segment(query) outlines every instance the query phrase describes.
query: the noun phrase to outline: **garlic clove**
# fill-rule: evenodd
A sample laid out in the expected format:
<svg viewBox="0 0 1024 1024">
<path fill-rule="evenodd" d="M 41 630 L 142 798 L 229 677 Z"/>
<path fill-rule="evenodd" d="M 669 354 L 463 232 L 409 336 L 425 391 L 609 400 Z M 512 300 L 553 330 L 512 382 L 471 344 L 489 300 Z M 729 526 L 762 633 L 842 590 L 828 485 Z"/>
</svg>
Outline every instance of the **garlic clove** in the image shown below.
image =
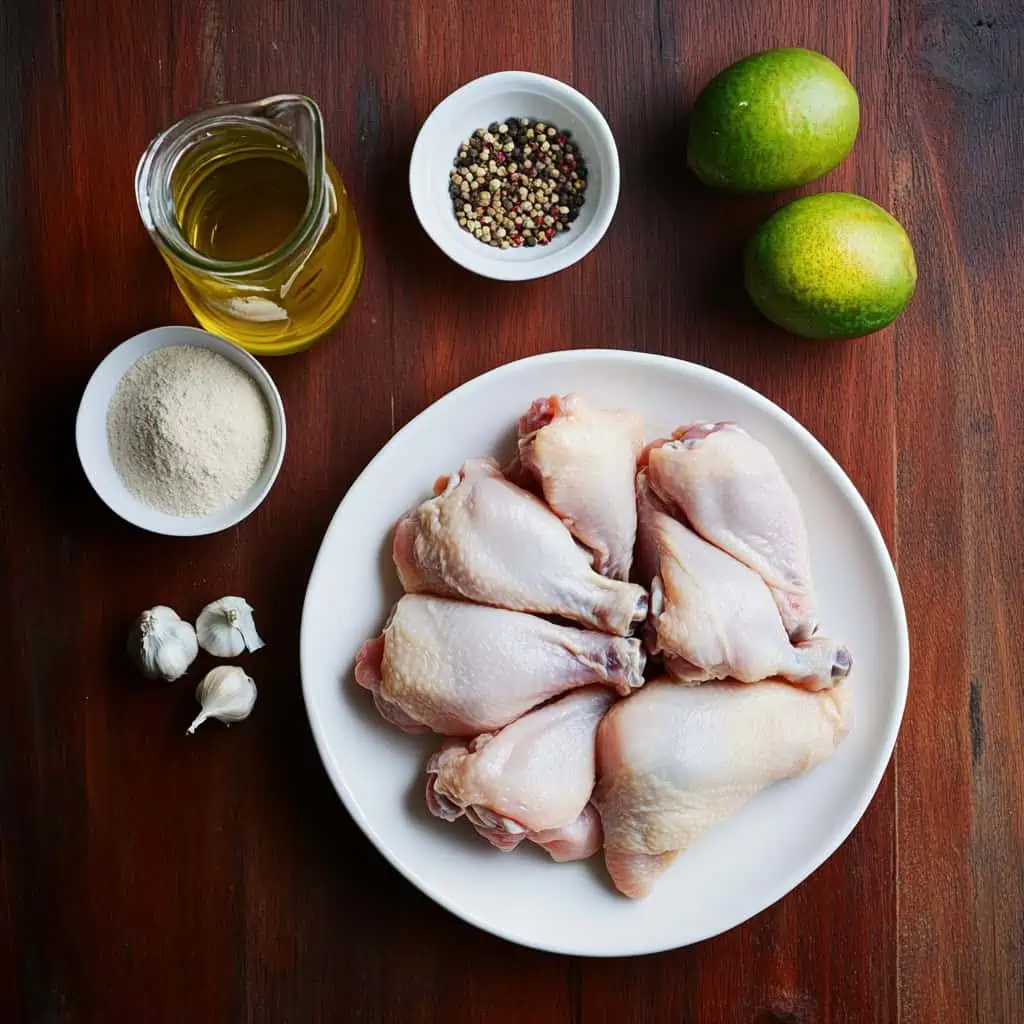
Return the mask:
<svg viewBox="0 0 1024 1024">
<path fill-rule="evenodd" d="M 202 709 L 188 729 L 186 734 L 191 735 L 207 719 L 214 718 L 227 724 L 243 720 L 248 717 L 255 703 L 257 694 L 255 683 L 239 666 L 218 666 L 210 671 L 199 684 L 196 691 L 196 698 Z"/>
<path fill-rule="evenodd" d="M 199 645 L 212 656 L 225 658 L 236 657 L 245 650 L 253 652 L 265 646 L 255 627 L 252 607 L 241 597 L 228 596 L 210 603 L 202 611 L 197 619 L 196 630 Z"/>
<path fill-rule="evenodd" d="M 142 613 L 134 623 L 128 639 L 127 650 L 130 658 L 148 678 L 161 678 L 171 682 L 185 673 L 198 654 L 198 646 L 196 634 L 191 624 L 181 619 L 172 608 L 158 605 Z"/>
</svg>

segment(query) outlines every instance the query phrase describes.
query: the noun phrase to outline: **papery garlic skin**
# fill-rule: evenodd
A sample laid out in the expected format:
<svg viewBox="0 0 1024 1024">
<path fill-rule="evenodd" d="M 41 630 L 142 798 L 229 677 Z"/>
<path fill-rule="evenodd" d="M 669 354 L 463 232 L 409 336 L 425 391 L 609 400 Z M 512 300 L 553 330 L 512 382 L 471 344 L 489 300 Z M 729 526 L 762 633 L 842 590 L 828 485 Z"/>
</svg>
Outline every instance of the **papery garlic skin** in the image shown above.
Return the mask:
<svg viewBox="0 0 1024 1024">
<path fill-rule="evenodd" d="M 161 678 L 167 681 L 173 681 L 181 677 L 188 669 L 198 654 L 198 643 L 195 631 L 190 623 L 181 619 L 174 610 L 166 606 L 155 606 L 141 614 L 134 624 L 128 640 L 128 653 L 130 658 L 148 678 Z"/>
<path fill-rule="evenodd" d="M 236 657 L 245 650 L 253 652 L 265 646 L 255 627 L 252 607 L 241 597 L 227 596 L 210 603 L 201 611 L 196 624 L 196 632 L 200 646 L 213 656 L 225 658 Z"/>
<path fill-rule="evenodd" d="M 255 683 L 239 666 L 218 666 L 208 673 L 196 688 L 196 698 L 203 709 L 186 731 L 190 736 L 206 719 L 215 718 L 227 724 L 243 720 L 248 717 L 255 703 L 257 694 Z"/>
</svg>

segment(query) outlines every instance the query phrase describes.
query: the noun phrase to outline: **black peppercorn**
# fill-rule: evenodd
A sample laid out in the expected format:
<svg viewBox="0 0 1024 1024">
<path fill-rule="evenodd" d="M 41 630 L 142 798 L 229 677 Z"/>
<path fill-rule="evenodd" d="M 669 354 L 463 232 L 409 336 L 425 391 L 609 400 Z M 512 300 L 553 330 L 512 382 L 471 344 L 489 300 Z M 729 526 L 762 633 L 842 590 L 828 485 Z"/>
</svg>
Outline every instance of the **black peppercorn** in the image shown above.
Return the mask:
<svg viewBox="0 0 1024 1024">
<path fill-rule="evenodd" d="M 560 131 L 556 126 L 526 118 L 516 118 L 477 129 L 458 148 L 449 177 L 449 191 L 458 225 L 482 242 L 501 249 L 546 245 L 558 234 L 568 230 L 578 216 L 585 197 L 588 176 L 585 162 L 569 131 Z"/>
</svg>

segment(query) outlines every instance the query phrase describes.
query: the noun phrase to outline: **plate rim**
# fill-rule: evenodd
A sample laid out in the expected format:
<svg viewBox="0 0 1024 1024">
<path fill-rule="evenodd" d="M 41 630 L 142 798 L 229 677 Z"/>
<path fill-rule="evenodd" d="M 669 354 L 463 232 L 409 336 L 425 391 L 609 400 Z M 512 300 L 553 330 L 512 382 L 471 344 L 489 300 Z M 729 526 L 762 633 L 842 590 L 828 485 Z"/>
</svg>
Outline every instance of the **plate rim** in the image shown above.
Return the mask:
<svg viewBox="0 0 1024 1024">
<path fill-rule="evenodd" d="M 798 887 L 825 863 L 848 838 L 867 811 L 890 764 L 905 711 L 909 685 L 909 633 L 902 594 L 893 560 L 873 513 L 841 465 L 815 436 L 786 410 L 750 386 L 722 372 L 676 357 L 621 349 L 587 348 L 544 352 L 501 364 L 460 384 L 420 410 L 381 447 L 346 489 L 321 539 L 304 594 L 299 637 L 299 663 L 303 701 L 320 760 L 348 814 L 385 860 L 419 891 L 453 915 L 489 934 L 524 947 L 562 955 L 602 959 L 613 957 L 649 955 L 697 944 L 736 928 L 760 914 Z M 744 918 L 689 942 L 630 943 L 607 950 L 565 948 L 564 944 L 509 935 L 457 905 L 443 891 L 422 879 L 415 869 L 395 855 L 357 806 L 334 759 L 310 691 L 306 639 L 310 614 L 310 594 L 319 575 L 326 571 L 324 553 L 352 492 L 391 448 L 400 446 L 408 432 L 427 413 L 453 403 L 466 392 L 513 373 L 526 365 L 588 362 L 592 361 L 640 364 L 694 376 L 740 394 L 770 414 L 778 416 L 817 452 L 828 475 L 833 479 L 865 527 L 870 543 L 877 553 L 886 589 L 894 603 L 898 660 L 894 670 L 896 707 L 881 745 L 885 755 L 878 758 L 860 798 L 827 844 L 769 889 L 757 909 Z"/>
</svg>

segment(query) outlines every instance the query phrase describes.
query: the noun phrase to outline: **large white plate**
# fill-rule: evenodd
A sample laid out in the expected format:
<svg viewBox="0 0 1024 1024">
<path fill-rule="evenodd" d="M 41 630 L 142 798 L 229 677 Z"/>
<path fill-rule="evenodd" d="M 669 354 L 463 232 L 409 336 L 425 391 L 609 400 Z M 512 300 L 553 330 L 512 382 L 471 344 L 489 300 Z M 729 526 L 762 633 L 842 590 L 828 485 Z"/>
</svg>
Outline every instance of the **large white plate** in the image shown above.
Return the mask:
<svg viewBox="0 0 1024 1024">
<path fill-rule="evenodd" d="M 699 941 L 739 924 L 783 896 L 816 869 L 848 835 L 865 810 L 882 776 L 896 740 L 908 683 L 908 644 L 904 612 L 895 572 L 871 512 L 836 462 L 802 426 L 764 397 L 724 375 L 674 359 L 616 351 L 574 351 L 548 354 L 506 365 L 459 387 L 415 418 L 382 449 L 349 490 L 328 528 L 309 583 L 301 628 L 301 667 L 306 706 L 321 757 L 349 813 L 386 858 L 429 897 L 471 923 L 516 943 L 564 953 L 602 956 L 648 953 Z M 528 843 L 511 855 L 494 851 L 463 822 L 446 825 L 425 810 L 423 765 L 433 741 L 404 735 L 378 719 L 369 695 L 355 685 L 351 667 L 360 642 L 378 632 L 400 591 L 389 555 L 390 530 L 400 513 L 429 496 L 434 478 L 457 468 L 466 457 L 511 452 L 516 420 L 534 397 L 576 390 L 605 406 L 630 406 L 645 413 L 649 438 L 662 436 L 681 423 L 701 419 L 735 419 L 770 447 L 803 502 L 825 631 L 848 643 L 854 656 L 855 727 L 836 755 L 808 776 L 775 785 L 702 838 L 662 877 L 652 898 L 635 903 L 617 894 L 608 883 L 600 856 L 583 863 L 558 865 Z"/>
</svg>

